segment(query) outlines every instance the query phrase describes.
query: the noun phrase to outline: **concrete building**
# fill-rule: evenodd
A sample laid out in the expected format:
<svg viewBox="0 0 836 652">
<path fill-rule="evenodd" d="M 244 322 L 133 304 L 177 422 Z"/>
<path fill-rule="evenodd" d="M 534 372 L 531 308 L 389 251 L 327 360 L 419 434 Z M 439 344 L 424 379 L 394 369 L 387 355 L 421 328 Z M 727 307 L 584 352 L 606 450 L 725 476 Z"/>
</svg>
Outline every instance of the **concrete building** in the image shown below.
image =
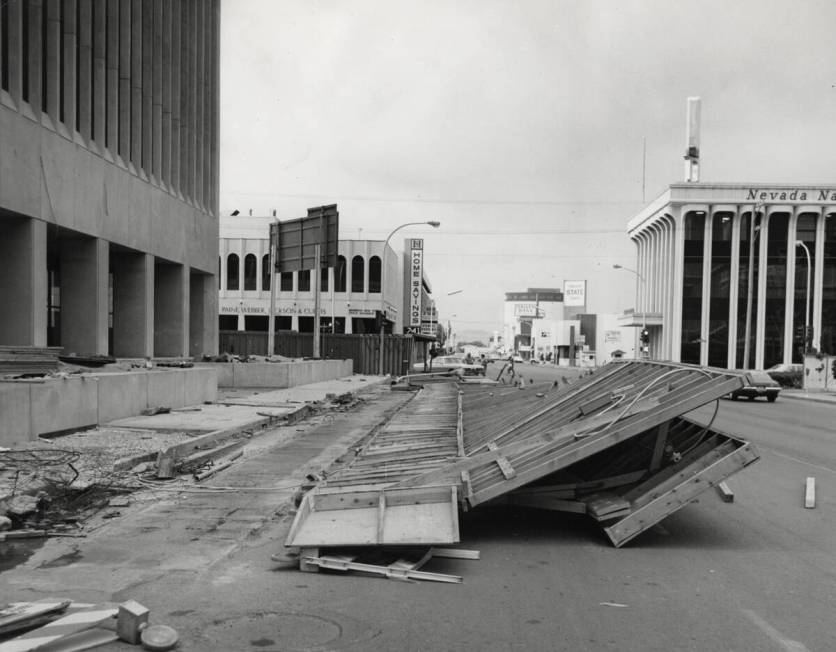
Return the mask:
<svg viewBox="0 0 836 652">
<path fill-rule="evenodd" d="M 637 246 L 637 297 L 635 310 L 621 317 L 621 326 L 646 327 L 650 335 L 650 357 L 727 368 L 767 368 L 778 363 L 801 362 L 805 344 L 805 326 L 809 324 L 807 347 L 826 353 L 836 353 L 836 186 L 802 186 L 687 182 L 673 185 L 629 222 L 628 233 Z"/>
<path fill-rule="evenodd" d="M 412 269 L 413 245 L 423 242 L 419 239 L 406 239 L 401 261 L 390 245 L 378 240 L 345 240 L 338 242 L 338 266 L 322 270 L 320 276 L 320 327 L 324 331 L 337 333 L 371 334 L 379 332 L 381 314 L 385 315 L 385 333 L 410 333 L 409 315 L 411 308 L 410 294 L 411 278 L 404 271 Z M 223 215 L 220 220 L 219 283 L 219 329 L 225 330 L 268 332 L 270 306 L 269 224 L 276 217 L 260 216 Z M 313 332 L 315 309 L 314 283 L 316 274 L 306 271 L 281 273 L 275 292 L 275 330 Z M 430 285 L 422 261 L 418 272 L 419 286 L 418 306 L 421 324 L 414 333 L 420 334 L 434 317 Z"/>
<path fill-rule="evenodd" d="M 196 355 L 217 350 L 215 269 L 217 253 L 218 156 L 219 0 L 148 2 L 122 2 L 7 0 L 0 10 L 0 302 L 7 309 L 0 323 L 0 345 L 62 346 L 65 352 L 131 357 Z"/>
</svg>

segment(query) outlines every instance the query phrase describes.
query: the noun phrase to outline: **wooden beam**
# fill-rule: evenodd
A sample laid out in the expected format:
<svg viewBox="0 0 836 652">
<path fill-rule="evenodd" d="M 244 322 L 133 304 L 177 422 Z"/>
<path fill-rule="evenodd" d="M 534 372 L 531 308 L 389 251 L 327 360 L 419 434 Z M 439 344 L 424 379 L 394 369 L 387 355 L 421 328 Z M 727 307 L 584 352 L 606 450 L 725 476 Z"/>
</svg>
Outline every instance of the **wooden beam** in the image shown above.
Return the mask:
<svg viewBox="0 0 836 652">
<path fill-rule="evenodd" d="M 653 472 L 657 471 L 661 466 L 662 458 L 667 440 L 670 422 L 666 421 L 657 427 L 657 436 L 650 464 L 650 471 Z"/>
<path fill-rule="evenodd" d="M 505 478 L 509 479 L 513 478 L 516 474 L 512 466 L 506 457 L 500 455 L 496 460 L 496 462 Z M 488 442 L 487 447 L 492 451 L 497 451 L 499 446 L 494 442 Z"/>
<path fill-rule="evenodd" d="M 386 507 L 386 497 L 385 493 L 382 489 L 379 493 L 378 504 L 377 533 L 377 540 L 378 544 L 382 544 L 384 540 L 385 513 Z"/>
<path fill-rule="evenodd" d="M 815 507 L 816 494 L 815 485 L 815 477 L 807 477 L 806 481 L 805 498 L 805 508 L 810 509 Z"/>
<path fill-rule="evenodd" d="M 726 482 L 720 482 L 716 488 L 718 494 L 723 502 L 730 503 L 734 502 L 734 494 L 728 486 Z"/>
</svg>

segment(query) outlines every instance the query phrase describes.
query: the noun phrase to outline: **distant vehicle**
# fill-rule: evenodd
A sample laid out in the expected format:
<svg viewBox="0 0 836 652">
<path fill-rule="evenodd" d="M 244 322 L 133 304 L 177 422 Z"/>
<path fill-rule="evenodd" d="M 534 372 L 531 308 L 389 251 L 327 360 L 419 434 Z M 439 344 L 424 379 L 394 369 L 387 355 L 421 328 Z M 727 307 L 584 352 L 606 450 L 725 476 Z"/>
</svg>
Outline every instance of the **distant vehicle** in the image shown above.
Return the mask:
<svg viewBox="0 0 836 652">
<path fill-rule="evenodd" d="M 476 363 L 469 364 L 465 362 L 463 358 L 452 356 L 438 356 L 432 362 L 431 369 L 432 373 L 451 371 L 461 371 L 462 375 L 466 376 L 485 375 L 485 369 L 482 364 Z M 413 365 L 413 372 L 425 373 L 424 362 L 420 362 Z M 431 370 L 429 363 L 427 365 L 427 371 Z"/>
<path fill-rule="evenodd" d="M 525 361 L 519 354 L 512 356 L 513 360 L 513 362 L 518 363 L 524 363 Z"/>
<path fill-rule="evenodd" d="M 769 374 L 764 371 L 748 371 L 744 373 L 745 386 L 729 394 L 732 401 L 738 398 L 747 398 L 752 401 L 759 397 L 765 398 L 770 402 L 775 402 L 780 392 L 781 387 L 776 381 L 771 378 Z"/>
<path fill-rule="evenodd" d="M 803 365 L 796 363 L 785 364 L 777 364 L 767 369 L 766 372 L 772 379 L 776 381 L 782 386 L 787 387 L 791 387 L 796 385 L 800 385 L 803 372 Z"/>
</svg>

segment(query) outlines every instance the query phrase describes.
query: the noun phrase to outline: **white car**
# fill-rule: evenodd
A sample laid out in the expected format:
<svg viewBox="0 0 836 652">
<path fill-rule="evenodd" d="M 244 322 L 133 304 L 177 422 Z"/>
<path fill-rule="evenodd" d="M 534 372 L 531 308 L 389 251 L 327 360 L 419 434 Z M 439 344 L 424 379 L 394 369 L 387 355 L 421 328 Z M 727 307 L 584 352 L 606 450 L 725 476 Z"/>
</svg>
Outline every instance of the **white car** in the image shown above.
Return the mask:
<svg viewBox="0 0 836 652">
<path fill-rule="evenodd" d="M 425 372 L 424 362 L 420 362 L 413 365 L 413 372 L 420 373 L 432 372 L 459 371 L 465 376 L 484 375 L 485 371 L 484 367 L 480 364 L 476 363 L 468 363 L 462 358 L 454 356 L 439 356 L 431 361 L 427 361 L 427 367 Z"/>
</svg>

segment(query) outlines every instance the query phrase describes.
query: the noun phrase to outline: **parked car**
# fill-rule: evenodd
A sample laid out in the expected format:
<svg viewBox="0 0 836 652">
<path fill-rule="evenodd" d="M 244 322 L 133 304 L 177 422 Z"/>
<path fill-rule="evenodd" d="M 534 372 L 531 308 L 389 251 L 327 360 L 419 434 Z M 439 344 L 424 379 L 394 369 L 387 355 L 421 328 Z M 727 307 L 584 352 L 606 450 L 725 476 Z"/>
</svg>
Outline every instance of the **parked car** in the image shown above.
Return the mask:
<svg viewBox="0 0 836 652">
<path fill-rule="evenodd" d="M 766 373 L 783 387 L 800 387 L 802 382 L 803 364 L 792 363 L 790 364 L 777 364 L 766 370 Z"/>
<path fill-rule="evenodd" d="M 478 363 L 466 363 L 464 359 L 456 356 L 440 356 L 432 360 L 431 372 L 459 371 L 466 376 L 485 375 L 485 369 L 483 365 Z M 420 362 L 413 365 L 413 371 L 419 373 L 425 373 L 424 363 Z M 430 371 L 430 365 L 428 361 L 427 366 L 427 371 Z"/>
<path fill-rule="evenodd" d="M 514 363 L 524 363 L 525 361 L 521 356 L 517 354 L 518 355 L 514 355 L 513 358 Z"/>
<path fill-rule="evenodd" d="M 741 388 L 732 392 L 730 395 L 731 400 L 735 400 L 740 397 L 747 398 L 752 401 L 759 397 L 765 398 L 770 402 L 776 401 L 781 389 L 780 385 L 765 371 L 748 371 L 744 373 L 744 379 L 745 385 Z"/>
</svg>

